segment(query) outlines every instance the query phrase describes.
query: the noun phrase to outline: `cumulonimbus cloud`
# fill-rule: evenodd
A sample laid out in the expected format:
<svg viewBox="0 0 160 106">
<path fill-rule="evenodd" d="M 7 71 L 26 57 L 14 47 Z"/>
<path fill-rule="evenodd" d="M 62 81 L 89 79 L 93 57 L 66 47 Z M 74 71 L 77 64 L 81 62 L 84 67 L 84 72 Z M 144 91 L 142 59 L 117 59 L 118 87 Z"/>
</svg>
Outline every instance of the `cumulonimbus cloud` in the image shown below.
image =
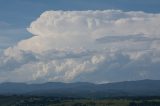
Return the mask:
<svg viewBox="0 0 160 106">
<path fill-rule="evenodd" d="M 155 66 L 158 63 L 160 63 L 160 49 L 158 49 L 160 45 L 160 29 L 160 14 L 155 14 L 140 12 L 126 12 L 119 10 L 114 10 L 94 11 L 88 10 L 90 11 L 47 11 L 42 14 L 37 20 L 33 21 L 30 26 L 27 30 L 33 35 L 31 38 L 23 40 L 19 42 L 15 46 L 7 48 L 1 58 L 4 59 L 0 61 L 0 72 L 3 76 L 0 80 L 3 81 L 16 81 L 29 82 L 58 81 L 66 81 L 64 82 L 73 81 L 92 81 L 90 82 L 99 81 L 97 82 L 104 81 L 131 80 L 130 78 L 125 75 L 130 71 L 131 71 L 133 79 L 151 78 L 155 75 L 150 74 L 151 71 L 158 72 L 158 68 L 153 70 L 144 65 L 149 65 L 149 67 Z M 118 73 L 124 73 L 120 74 L 119 78 L 115 77 L 118 72 L 114 70 L 122 70 Z M 148 59 L 148 62 L 142 61 Z M 11 66 L 11 68 L 5 68 Z"/>
</svg>

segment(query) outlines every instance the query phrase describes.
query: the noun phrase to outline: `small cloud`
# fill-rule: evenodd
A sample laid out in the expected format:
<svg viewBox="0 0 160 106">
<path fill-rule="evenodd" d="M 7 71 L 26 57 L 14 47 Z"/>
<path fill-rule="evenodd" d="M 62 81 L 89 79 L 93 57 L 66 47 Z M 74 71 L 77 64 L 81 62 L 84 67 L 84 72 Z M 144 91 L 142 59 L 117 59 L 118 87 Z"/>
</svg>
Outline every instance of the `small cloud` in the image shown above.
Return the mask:
<svg viewBox="0 0 160 106">
<path fill-rule="evenodd" d="M 122 42 L 126 41 L 135 42 L 149 42 L 156 41 L 160 41 L 160 38 L 155 37 L 153 38 L 144 36 L 146 35 L 141 34 L 137 34 L 135 35 L 122 35 L 124 36 L 120 35 L 115 36 L 115 35 L 110 36 L 106 36 L 99 39 L 96 39 L 97 42 L 102 43 L 107 43 Z"/>
</svg>

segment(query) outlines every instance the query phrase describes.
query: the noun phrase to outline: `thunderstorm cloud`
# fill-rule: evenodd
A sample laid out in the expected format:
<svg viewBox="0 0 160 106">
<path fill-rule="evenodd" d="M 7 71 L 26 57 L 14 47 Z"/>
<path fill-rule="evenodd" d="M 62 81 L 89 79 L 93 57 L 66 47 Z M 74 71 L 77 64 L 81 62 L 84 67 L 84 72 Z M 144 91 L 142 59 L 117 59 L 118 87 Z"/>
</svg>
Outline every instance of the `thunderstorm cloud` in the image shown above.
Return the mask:
<svg viewBox="0 0 160 106">
<path fill-rule="evenodd" d="M 156 13 L 154 14 L 142 12 L 133 12 L 135 11 L 126 12 L 119 10 L 106 10 L 100 11 L 98 10 L 94 11 L 90 10 L 88 11 L 47 11 L 41 14 L 40 17 L 33 21 L 27 29 L 33 36 L 31 38 L 22 40 L 15 45 L 4 50 L 0 57 L 0 82 L 8 81 L 19 82 L 28 82 L 32 83 L 37 82 L 57 81 L 70 82 L 77 81 L 81 81 L 98 82 L 96 83 L 115 81 L 132 80 L 148 78 L 157 79 L 160 75 L 160 14 Z"/>
</svg>

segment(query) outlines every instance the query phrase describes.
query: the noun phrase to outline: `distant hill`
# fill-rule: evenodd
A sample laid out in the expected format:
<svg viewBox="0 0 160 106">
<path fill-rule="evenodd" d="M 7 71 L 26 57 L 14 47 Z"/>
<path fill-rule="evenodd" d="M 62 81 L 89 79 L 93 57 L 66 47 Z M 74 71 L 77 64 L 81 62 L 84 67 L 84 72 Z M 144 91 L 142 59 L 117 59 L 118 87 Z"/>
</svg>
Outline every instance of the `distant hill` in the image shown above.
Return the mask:
<svg viewBox="0 0 160 106">
<path fill-rule="evenodd" d="M 138 81 L 129 81 L 112 83 L 102 84 L 96 84 L 84 82 L 71 83 L 51 82 L 40 84 L 35 84 L 15 83 L 4 83 L 0 84 L 0 95 L 25 95 L 44 96 L 63 97 L 76 97 L 74 98 L 83 97 L 92 97 L 96 98 L 103 97 L 114 97 L 133 96 L 160 96 L 160 80 L 140 80 Z"/>
</svg>

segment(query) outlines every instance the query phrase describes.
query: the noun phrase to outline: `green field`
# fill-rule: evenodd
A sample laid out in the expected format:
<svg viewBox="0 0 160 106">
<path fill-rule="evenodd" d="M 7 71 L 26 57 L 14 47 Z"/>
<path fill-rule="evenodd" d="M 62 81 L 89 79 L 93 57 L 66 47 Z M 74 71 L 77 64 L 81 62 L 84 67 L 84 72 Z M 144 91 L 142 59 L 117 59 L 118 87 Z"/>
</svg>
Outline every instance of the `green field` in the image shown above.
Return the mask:
<svg viewBox="0 0 160 106">
<path fill-rule="evenodd" d="M 160 106 L 160 97 L 148 97 L 130 98 L 114 98 L 96 99 L 88 99 L 76 98 L 78 99 L 72 98 L 61 98 L 45 97 L 27 96 L 0 96 L 0 106 Z"/>
</svg>

